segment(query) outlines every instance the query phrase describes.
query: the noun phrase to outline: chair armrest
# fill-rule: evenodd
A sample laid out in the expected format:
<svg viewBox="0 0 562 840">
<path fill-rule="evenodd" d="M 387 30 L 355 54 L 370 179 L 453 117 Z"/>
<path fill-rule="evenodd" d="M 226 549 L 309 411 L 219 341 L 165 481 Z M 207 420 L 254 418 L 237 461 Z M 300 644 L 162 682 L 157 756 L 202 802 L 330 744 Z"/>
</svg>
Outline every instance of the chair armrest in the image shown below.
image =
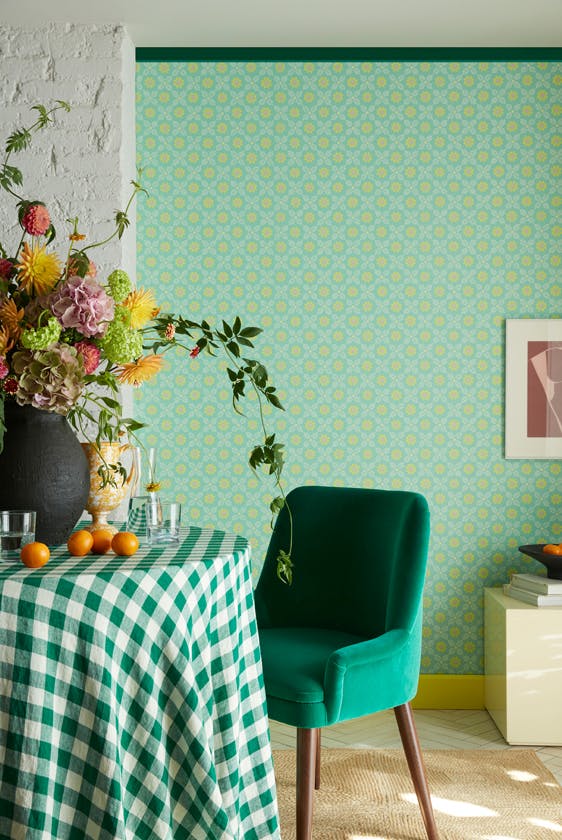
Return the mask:
<svg viewBox="0 0 562 840">
<path fill-rule="evenodd" d="M 421 634 L 401 629 L 393 629 L 376 638 L 341 648 L 332 653 L 326 665 L 324 680 L 324 692 L 329 724 L 349 719 L 397 706 L 409 701 L 416 694 L 419 675 Z"/>
</svg>

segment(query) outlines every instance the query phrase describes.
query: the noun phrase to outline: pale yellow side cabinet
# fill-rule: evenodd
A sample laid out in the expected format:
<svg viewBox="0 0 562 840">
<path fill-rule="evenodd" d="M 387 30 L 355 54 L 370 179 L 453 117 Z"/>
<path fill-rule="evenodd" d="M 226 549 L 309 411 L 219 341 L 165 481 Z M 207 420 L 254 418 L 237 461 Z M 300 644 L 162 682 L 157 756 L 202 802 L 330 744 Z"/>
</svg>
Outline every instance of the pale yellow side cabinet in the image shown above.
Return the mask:
<svg viewBox="0 0 562 840">
<path fill-rule="evenodd" d="M 539 607 L 527 604 L 505 596 L 501 589 L 485 589 L 485 706 L 508 744 L 523 745 L 562 745 L 562 607 Z"/>
</svg>

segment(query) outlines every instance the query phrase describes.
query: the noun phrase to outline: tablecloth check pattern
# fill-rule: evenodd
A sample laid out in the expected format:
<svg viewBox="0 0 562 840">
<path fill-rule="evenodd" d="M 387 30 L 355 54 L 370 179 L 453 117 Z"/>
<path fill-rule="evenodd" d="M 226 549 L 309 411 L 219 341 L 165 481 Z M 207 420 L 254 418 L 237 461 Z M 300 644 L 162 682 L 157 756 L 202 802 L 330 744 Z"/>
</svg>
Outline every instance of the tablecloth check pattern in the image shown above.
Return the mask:
<svg viewBox="0 0 562 840">
<path fill-rule="evenodd" d="M 100 557 L 70 558 L 65 547 L 56 548 L 47 567 L 30 571 L 17 562 L 0 568 L 0 837 L 12 840 L 149 838 L 153 840 L 247 840 L 279 837 L 277 806 L 247 543 L 243 538 L 208 529 L 184 529 L 179 546 L 142 547 L 132 558 Z"/>
</svg>

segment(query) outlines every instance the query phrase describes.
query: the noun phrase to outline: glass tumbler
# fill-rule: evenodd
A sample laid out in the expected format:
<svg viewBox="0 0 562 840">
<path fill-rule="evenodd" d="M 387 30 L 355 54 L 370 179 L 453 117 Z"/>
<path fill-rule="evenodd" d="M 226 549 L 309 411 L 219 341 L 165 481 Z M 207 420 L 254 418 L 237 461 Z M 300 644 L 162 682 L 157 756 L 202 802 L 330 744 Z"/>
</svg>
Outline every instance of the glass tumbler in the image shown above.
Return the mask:
<svg viewBox="0 0 562 840">
<path fill-rule="evenodd" d="M 153 545 L 163 543 L 174 543 L 179 542 L 180 535 L 181 513 L 181 504 L 174 502 L 167 502 L 156 499 L 145 503 L 146 529 L 147 539 L 149 544 Z"/>
<path fill-rule="evenodd" d="M 17 557 L 22 546 L 28 543 L 33 542 L 35 538 L 36 516 L 36 511 L 12 510 L 0 511 L 0 557 L 4 559 Z"/>
</svg>

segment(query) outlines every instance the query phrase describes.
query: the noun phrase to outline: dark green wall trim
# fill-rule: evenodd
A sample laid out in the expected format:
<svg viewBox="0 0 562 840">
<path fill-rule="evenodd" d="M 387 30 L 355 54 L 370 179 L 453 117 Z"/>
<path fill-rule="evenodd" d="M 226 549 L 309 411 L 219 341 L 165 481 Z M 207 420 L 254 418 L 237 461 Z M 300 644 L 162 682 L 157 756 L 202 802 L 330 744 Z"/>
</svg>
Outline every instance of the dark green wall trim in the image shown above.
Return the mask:
<svg viewBox="0 0 562 840">
<path fill-rule="evenodd" d="M 500 61 L 562 61 L 562 47 L 500 47 L 480 48 L 476 47 L 458 48 L 453 47 L 433 48 L 380 48 L 370 47 L 334 48 L 242 47 L 141 47 L 136 49 L 137 62 L 200 61 L 381 61 L 481 61 L 487 62 Z"/>
</svg>

